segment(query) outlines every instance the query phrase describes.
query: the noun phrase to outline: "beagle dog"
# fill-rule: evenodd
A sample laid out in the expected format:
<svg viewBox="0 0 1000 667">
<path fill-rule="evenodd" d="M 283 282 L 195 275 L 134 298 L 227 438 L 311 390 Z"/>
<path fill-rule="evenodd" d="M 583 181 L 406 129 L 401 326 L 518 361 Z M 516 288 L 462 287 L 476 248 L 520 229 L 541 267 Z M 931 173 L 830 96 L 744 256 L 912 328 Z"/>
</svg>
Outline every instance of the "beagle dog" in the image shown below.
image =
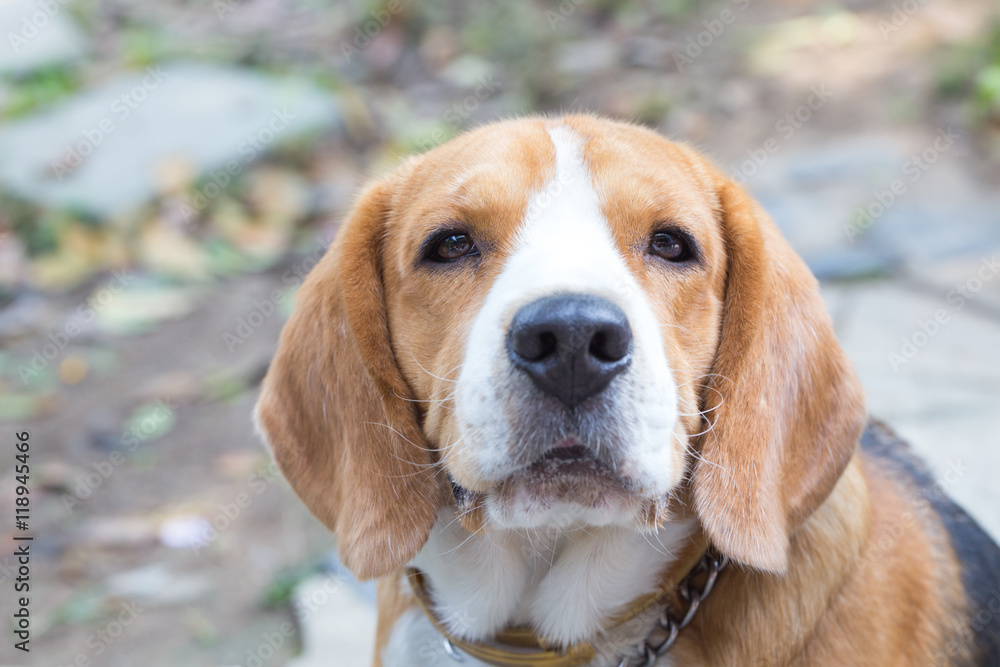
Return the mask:
<svg viewBox="0 0 1000 667">
<path fill-rule="evenodd" d="M 695 151 L 635 125 L 578 115 L 517 119 L 484 126 L 409 160 L 364 190 L 329 250 L 300 289 L 257 404 L 257 424 L 290 484 L 315 516 L 335 533 L 341 561 L 360 579 L 379 578 L 375 667 L 522 666 L 998 665 L 1000 653 L 1000 550 L 967 514 L 946 499 L 925 469 L 884 425 L 867 421 L 862 386 L 837 342 L 813 277 L 754 199 Z"/>
</svg>

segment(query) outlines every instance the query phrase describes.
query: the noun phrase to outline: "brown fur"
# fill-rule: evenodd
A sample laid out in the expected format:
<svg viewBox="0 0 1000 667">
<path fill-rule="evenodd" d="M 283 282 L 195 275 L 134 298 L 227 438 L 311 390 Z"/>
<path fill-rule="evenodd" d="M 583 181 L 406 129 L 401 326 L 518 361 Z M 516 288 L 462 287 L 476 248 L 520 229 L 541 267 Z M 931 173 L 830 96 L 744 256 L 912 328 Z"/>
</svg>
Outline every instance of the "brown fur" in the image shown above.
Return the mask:
<svg viewBox="0 0 1000 667">
<path fill-rule="evenodd" d="M 404 576 L 401 572 L 399 576 L 391 576 L 382 578 L 377 582 L 376 593 L 377 610 L 378 616 L 376 638 L 376 646 L 373 665 L 377 667 L 381 667 L 382 653 L 388 643 L 392 631 L 402 615 L 416 604 Z"/>
<path fill-rule="evenodd" d="M 902 520 L 913 500 L 904 489 L 871 468 L 863 455 L 857 455 L 845 471 L 830 497 L 792 536 L 785 576 L 741 568 L 728 571 L 691 626 L 682 633 L 672 653 L 679 665 L 844 665 L 877 667 L 893 665 L 964 664 L 967 649 L 945 662 L 936 661 L 947 643 L 957 638 L 952 620 L 960 618 L 964 603 L 957 565 L 940 528 L 928 517 L 926 522 Z M 873 544 L 886 546 L 870 558 Z"/>
<path fill-rule="evenodd" d="M 402 586 L 398 571 L 422 546 L 449 491 L 437 469 L 468 479 L 457 437 L 451 391 L 469 327 L 506 258 L 531 194 L 550 177 L 555 161 L 544 123 L 563 122 L 584 138 L 584 152 L 616 243 L 659 315 L 668 356 L 676 365 L 682 413 L 706 410 L 712 429 L 692 442 L 699 453 L 677 498 L 690 501 L 712 543 L 737 562 L 672 651 L 680 665 L 921 665 L 964 634 L 958 619 L 964 605 L 958 565 L 943 530 L 932 517 L 899 524 L 914 501 L 911 491 L 856 452 L 865 417 L 862 390 L 839 347 L 812 276 L 756 202 L 693 151 L 640 128 L 581 115 L 554 121 L 528 119 L 483 127 L 408 162 L 364 192 L 329 252 L 302 287 L 259 401 L 259 422 L 285 475 L 310 509 L 337 535 L 341 559 L 359 578 L 386 577 L 379 585 L 379 648 L 411 600 Z M 487 251 L 475 271 L 451 272 L 447 279 L 417 267 L 416 249 L 431 230 L 457 221 L 469 226 Z M 639 253 L 655 223 L 666 220 L 687 228 L 703 247 L 703 265 L 686 272 L 661 272 Z M 705 428 L 695 416 L 681 421 L 685 437 Z M 876 544 L 880 557 L 867 559 Z"/>
</svg>

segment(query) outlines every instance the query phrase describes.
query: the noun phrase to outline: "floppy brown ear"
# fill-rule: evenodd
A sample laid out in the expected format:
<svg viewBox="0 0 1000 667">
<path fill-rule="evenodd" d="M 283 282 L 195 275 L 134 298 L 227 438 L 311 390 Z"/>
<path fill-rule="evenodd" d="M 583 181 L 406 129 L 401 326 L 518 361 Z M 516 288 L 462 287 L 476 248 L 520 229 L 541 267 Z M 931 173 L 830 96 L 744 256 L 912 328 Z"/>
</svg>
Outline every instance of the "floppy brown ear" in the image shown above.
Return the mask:
<svg viewBox="0 0 1000 667">
<path fill-rule="evenodd" d="M 383 181 L 365 190 L 333 244 L 297 292 L 295 310 L 282 332 L 279 348 L 264 381 L 257 407 L 258 424 L 285 476 L 312 513 L 337 535 L 339 554 L 344 564 L 361 579 L 387 575 L 407 563 L 425 543 L 436 516 L 438 494 L 433 477 L 430 452 L 417 422 L 410 391 L 397 366 L 390 343 L 381 276 L 381 246 L 392 198 L 392 181 Z"/>
<path fill-rule="evenodd" d="M 826 499 L 854 452 L 866 417 L 863 394 L 855 372 L 838 344 L 814 277 L 759 205 L 737 184 L 727 181 L 719 188 L 728 267 L 721 336 L 712 376 L 703 399 L 711 429 L 700 437 L 700 456 L 693 470 L 694 505 L 710 539 L 725 553 L 743 564 L 779 573 L 786 568 L 789 535 Z"/>
</svg>

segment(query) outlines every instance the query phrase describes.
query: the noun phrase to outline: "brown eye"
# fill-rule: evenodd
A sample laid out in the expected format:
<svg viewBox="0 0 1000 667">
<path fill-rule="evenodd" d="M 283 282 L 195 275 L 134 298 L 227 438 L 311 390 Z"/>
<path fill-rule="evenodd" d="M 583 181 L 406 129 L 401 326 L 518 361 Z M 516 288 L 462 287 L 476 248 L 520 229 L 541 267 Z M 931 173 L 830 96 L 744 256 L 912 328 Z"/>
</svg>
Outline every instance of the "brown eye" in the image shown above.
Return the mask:
<svg viewBox="0 0 1000 667">
<path fill-rule="evenodd" d="M 687 242 L 681 235 L 669 232 L 658 232 L 653 235 L 651 243 L 651 252 L 656 255 L 669 261 L 676 262 L 685 261 L 691 257 L 691 251 Z"/>
<path fill-rule="evenodd" d="M 434 244 L 430 257 L 433 261 L 446 262 L 454 261 L 470 255 L 478 254 L 478 251 L 471 237 L 464 233 L 447 233 Z"/>
</svg>

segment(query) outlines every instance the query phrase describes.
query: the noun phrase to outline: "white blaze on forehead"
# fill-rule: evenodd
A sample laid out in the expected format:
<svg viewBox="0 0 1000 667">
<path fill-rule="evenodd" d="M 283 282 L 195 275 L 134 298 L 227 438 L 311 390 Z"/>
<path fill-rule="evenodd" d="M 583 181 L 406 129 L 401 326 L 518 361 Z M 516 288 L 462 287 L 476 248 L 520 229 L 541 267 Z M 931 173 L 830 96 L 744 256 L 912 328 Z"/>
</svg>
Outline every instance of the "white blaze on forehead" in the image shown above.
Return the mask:
<svg viewBox="0 0 1000 667">
<path fill-rule="evenodd" d="M 516 290 L 522 284 L 527 292 L 536 291 L 547 294 L 560 290 L 593 293 L 611 297 L 615 291 L 627 289 L 631 280 L 623 259 L 617 250 L 609 227 L 600 208 L 600 202 L 582 153 L 582 141 L 563 125 L 547 129 L 555 150 L 555 174 L 543 190 L 534 194 L 529 202 L 524 221 L 516 238 L 514 251 L 496 288 Z"/>
</svg>

